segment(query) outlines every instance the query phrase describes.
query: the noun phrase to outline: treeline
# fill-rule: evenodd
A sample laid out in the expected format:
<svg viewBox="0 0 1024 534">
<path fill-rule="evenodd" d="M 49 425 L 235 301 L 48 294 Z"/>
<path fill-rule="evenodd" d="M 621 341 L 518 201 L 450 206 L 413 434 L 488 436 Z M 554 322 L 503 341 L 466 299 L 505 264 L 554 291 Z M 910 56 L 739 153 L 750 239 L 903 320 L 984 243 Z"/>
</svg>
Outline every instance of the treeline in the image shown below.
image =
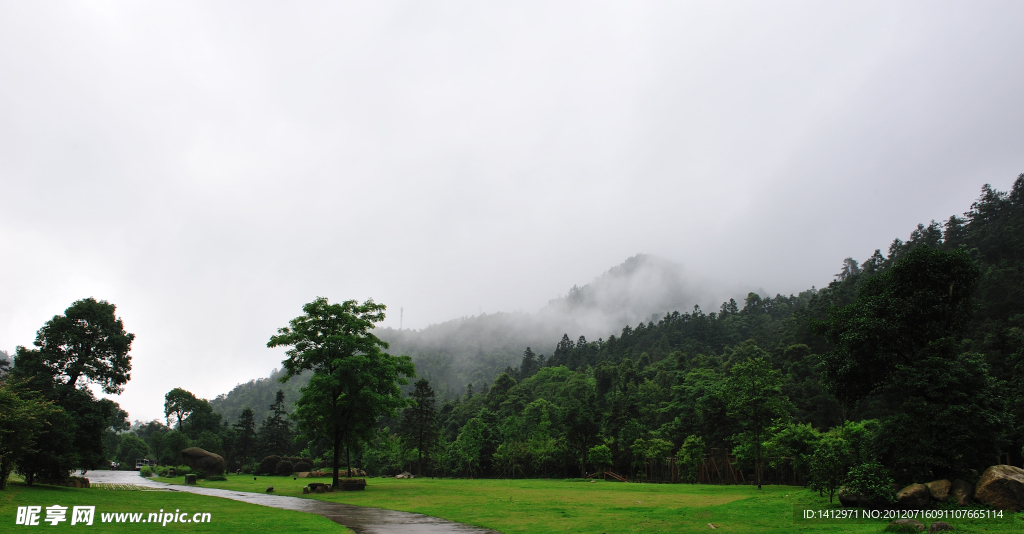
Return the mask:
<svg viewBox="0 0 1024 534">
<path fill-rule="evenodd" d="M 442 476 L 501 477 L 576 477 L 604 469 L 643 479 L 653 463 L 674 457 L 684 479 L 693 480 L 708 449 L 731 450 L 751 480 L 781 462 L 800 479 L 830 493 L 842 483 L 868 494 L 885 491 L 889 477 L 901 482 L 953 476 L 969 480 L 981 469 L 1002 460 L 1019 463 L 1024 442 L 1024 315 L 1024 174 L 1007 193 L 986 186 L 967 214 L 916 228 L 906 241 L 896 239 L 885 253 L 878 249 L 863 263 L 847 257 L 835 279 L 825 288 L 766 298 L 751 292 L 742 303 L 730 300 L 708 313 L 698 307 L 623 328 L 620 334 L 594 340 L 566 335 L 545 355 L 528 348 L 493 378 L 470 381 L 460 395 L 448 388 L 436 393 L 427 372 L 405 390 L 408 407 L 373 424 L 335 431 L 334 443 L 310 425 L 299 435 L 293 430 L 287 397 L 280 386 L 268 405 L 265 393 L 228 405 L 226 396 L 209 403 L 177 388 L 167 394 L 165 408 L 168 423 L 153 422 L 124 434 L 109 424 L 107 454 L 126 458 L 139 453 L 166 463 L 177 463 L 176 452 L 191 444 L 222 454 L 232 469 L 254 470 L 268 456 L 311 458 L 314 465 L 336 465 L 335 450 L 345 465 L 359 466 L 372 474 L 392 474 L 405 470 Z M 238 386 L 235 391 L 269 390 L 273 382 Z M 218 403 L 239 414 L 228 419 L 214 409 Z M 268 410 L 261 421 L 248 401 Z"/>
<path fill-rule="evenodd" d="M 174 388 L 165 395 L 165 413 L 167 424 L 156 420 L 134 426 L 127 432 L 108 432 L 105 437 L 105 448 L 107 456 L 126 466 L 134 467 L 134 462 L 140 459 L 147 459 L 162 465 L 183 465 L 181 452 L 188 447 L 197 447 L 223 456 L 230 470 L 244 469 L 248 472 L 256 471 L 261 460 L 267 457 L 288 457 L 300 452 L 301 448 L 295 442 L 296 433 L 287 409 L 289 405 L 283 389 L 278 389 L 271 403 L 260 407 L 265 415 L 261 420 L 252 408 L 244 407 L 232 423 L 215 411 L 213 403 L 181 388 Z M 302 457 L 309 457 L 308 451 L 303 451 Z"/>
<path fill-rule="evenodd" d="M 368 470 L 386 473 L 408 468 L 425 452 L 432 472 L 465 476 L 572 476 L 606 467 L 634 475 L 648 460 L 677 454 L 681 462 L 707 447 L 732 448 L 749 470 L 771 457 L 793 457 L 792 468 L 811 481 L 884 472 L 902 481 L 945 476 L 965 477 L 1001 459 L 1020 463 L 1024 433 L 1024 283 L 1024 175 L 1007 194 L 986 186 L 967 214 L 916 228 L 906 241 L 895 240 L 884 255 L 879 249 L 863 263 L 848 258 L 829 287 L 766 299 L 751 293 L 742 305 L 731 300 L 709 314 L 699 309 L 624 328 L 620 335 L 594 341 L 564 335 L 548 357 L 526 350 L 518 367 L 508 367 L 488 385 L 437 405 L 433 415 L 438 432 L 429 440 L 413 439 L 405 416 L 384 421 L 362 457 Z M 739 377 L 754 365 L 764 365 L 760 401 L 777 404 L 760 430 L 752 428 L 752 417 L 735 403 L 751 393 L 742 391 Z"/>
</svg>

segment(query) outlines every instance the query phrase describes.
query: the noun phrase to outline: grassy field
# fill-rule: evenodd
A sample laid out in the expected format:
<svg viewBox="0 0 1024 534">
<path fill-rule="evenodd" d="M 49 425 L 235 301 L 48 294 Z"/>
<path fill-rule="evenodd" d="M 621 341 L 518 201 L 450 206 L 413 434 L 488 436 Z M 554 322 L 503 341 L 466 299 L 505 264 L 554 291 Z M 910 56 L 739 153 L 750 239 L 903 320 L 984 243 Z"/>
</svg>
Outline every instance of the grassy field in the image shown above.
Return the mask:
<svg viewBox="0 0 1024 534">
<path fill-rule="evenodd" d="M 25 527 L 16 523 L 16 514 L 18 506 L 42 506 L 38 528 L 46 532 L 70 531 L 75 532 L 167 532 L 176 531 L 192 533 L 212 532 L 223 533 L 257 532 L 292 533 L 326 533 L 351 534 L 349 530 L 321 516 L 301 512 L 281 510 L 219 498 L 170 491 L 144 491 L 131 487 L 75 489 L 42 485 L 27 486 L 14 481 L 0 496 L 0 532 L 18 532 Z M 159 513 L 161 509 L 171 514 L 179 509 L 190 520 L 195 513 L 210 513 L 210 521 L 202 523 L 169 522 L 164 527 L 161 522 L 103 522 L 103 513 L 141 513 L 140 519 L 147 520 L 150 513 Z M 93 526 L 70 524 L 73 506 L 96 506 Z M 55 504 L 67 508 L 66 521 L 53 526 L 45 521 L 47 507 Z"/>
<path fill-rule="evenodd" d="M 749 486 L 671 485 L 549 480 L 478 480 L 424 479 L 402 480 L 373 478 L 365 491 L 305 495 L 310 498 L 421 513 L 490 528 L 506 533 L 562 533 L 566 532 L 615 533 L 712 531 L 708 523 L 715 525 L 717 531 L 742 533 L 781 532 L 873 533 L 882 531 L 887 522 L 835 523 L 801 523 L 794 519 L 793 505 L 819 507 L 829 504 L 815 493 L 798 487 L 766 486 L 761 491 Z M 224 482 L 201 482 L 202 486 L 258 492 L 273 484 L 277 494 L 301 496 L 301 487 L 311 481 L 324 481 L 328 479 L 294 479 L 282 477 L 231 476 Z M 961 532 L 1024 532 L 1024 513 L 1002 522 L 950 521 Z"/>
</svg>

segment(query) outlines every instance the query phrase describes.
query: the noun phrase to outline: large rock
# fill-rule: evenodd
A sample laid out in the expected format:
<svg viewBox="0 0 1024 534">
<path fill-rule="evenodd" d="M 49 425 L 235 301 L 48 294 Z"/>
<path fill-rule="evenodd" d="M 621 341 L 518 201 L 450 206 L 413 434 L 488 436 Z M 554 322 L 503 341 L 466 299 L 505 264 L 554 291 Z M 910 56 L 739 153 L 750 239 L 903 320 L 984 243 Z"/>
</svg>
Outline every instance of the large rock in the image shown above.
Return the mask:
<svg viewBox="0 0 1024 534">
<path fill-rule="evenodd" d="M 90 488 L 90 482 L 88 478 L 71 476 L 68 480 L 65 485 L 68 487 L 81 488 Z"/>
<path fill-rule="evenodd" d="M 928 489 L 932 500 L 939 502 L 945 502 L 948 500 L 950 491 L 953 484 L 948 480 L 943 479 L 926 483 L 925 485 Z"/>
<path fill-rule="evenodd" d="M 214 454 L 197 447 L 191 447 L 183 450 L 182 455 L 187 465 L 195 470 L 201 470 L 207 475 L 223 475 L 225 468 L 225 461 L 220 455 Z"/>
<path fill-rule="evenodd" d="M 862 495 L 849 492 L 846 487 L 841 487 L 837 492 L 837 497 L 841 505 L 845 508 L 859 508 Z"/>
<path fill-rule="evenodd" d="M 951 487 L 949 493 L 949 500 L 960 506 L 967 506 L 973 501 L 974 489 L 973 485 L 960 479 L 954 479 L 951 484 Z"/>
<path fill-rule="evenodd" d="M 988 468 L 982 475 L 975 487 L 975 498 L 984 503 L 1001 510 L 1011 510 L 1015 512 L 1024 511 L 1024 469 L 1009 465 L 996 465 Z"/>
<path fill-rule="evenodd" d="M 885 507 L 885 503 L 873 500 L 864 494 L 851 493 L 844 485 L 837 492 L 837 497 L 841 505 L 846 508 L 880 509 Z"/>
<path fill-rule="evenodd" d="M 909 510 L 930 508 L 930 495 L 929 488 L 923 484 L 911 484 L 898 492 L 896 498 L 899 508 Z"/>
</svg>

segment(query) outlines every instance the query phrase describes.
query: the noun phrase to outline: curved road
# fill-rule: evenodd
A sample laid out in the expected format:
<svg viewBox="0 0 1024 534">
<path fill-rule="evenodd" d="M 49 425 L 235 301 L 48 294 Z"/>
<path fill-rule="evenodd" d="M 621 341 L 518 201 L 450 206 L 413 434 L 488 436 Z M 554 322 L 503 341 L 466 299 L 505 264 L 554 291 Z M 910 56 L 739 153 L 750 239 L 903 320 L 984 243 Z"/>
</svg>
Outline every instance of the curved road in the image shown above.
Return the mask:
<svg viewBox="0 0 1024 534">
<path fill-rule="evenodd" d="M 344 526 L 359 534 L 439 534 L 446 533 L 469 534 L 498 534 L 496 531 L 419 514 L 329 502 L 313 499 L 267 494 L 250 493 L 194 486 L 172 485 L 141 477 L 137 471 L 98 471 L 88 471 L 85 476 L 93 483 L 131 484 L 224 498 L 287 510 L 292 510 L 318 514 Z"/>
</svg>

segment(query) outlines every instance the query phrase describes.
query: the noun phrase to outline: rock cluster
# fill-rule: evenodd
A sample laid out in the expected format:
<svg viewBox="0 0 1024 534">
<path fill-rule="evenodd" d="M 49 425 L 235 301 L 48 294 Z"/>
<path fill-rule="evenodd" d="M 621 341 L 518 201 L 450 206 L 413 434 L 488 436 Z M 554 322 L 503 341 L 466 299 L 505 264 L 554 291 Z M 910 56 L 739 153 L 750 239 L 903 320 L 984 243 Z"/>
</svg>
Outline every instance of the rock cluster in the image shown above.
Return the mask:
<svg viewBox="0 0 1024 534">
<path fill-rule="evenodd" d="M 929 509 L 933 502 L 944 503 L 952 502 L 962 507 L 976 501 L 996 509 L 1017 512 L 1024 511 L 1024 469 L 1009 465 L 994 465 L 986 470 L 975 485 L 959 479 L 951 480 L 937 480 L 922 484 L 912 484 L 900 489 L 896 495 L 896 507 L 903 509 Z M 839 497 L 840 503 L 845 507 L 876 508 L 883 507 L 864 496 L 850 493 L 840 488 Z"/>
</svg>

